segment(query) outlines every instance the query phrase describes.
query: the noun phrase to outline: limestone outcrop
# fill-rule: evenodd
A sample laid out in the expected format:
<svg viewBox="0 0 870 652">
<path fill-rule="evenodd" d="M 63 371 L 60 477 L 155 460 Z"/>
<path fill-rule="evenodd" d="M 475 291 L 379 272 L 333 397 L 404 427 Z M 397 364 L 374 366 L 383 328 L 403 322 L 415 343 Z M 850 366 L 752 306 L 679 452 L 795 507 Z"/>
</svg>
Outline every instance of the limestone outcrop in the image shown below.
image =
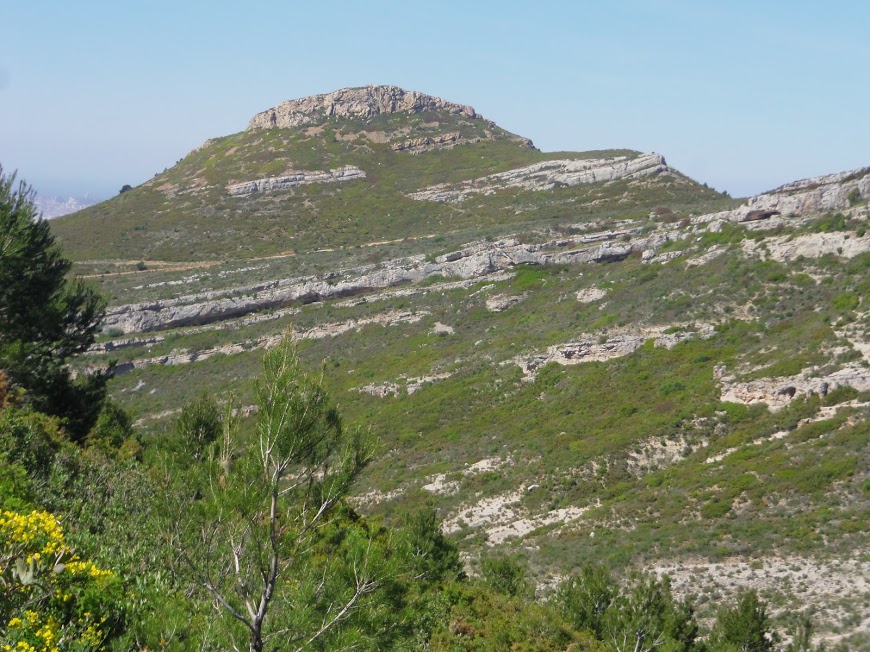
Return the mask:
<svg viewBox="0 0 870 652">
<path fill-rule="evenodd" d="M 870 167 L 810 178 L 789 183 L 767 192 L 750 198 L 742 205 L 735 209 L 702 216 L 706 222 L 717 220 L 739 222 L 750 222 L 762 219 L 768 219 L 778 214 L 784 216 L 801 216 L 813 213 L 848 209 L 853 203 L 870 197 Z"/>
<path fill-rule="evenodd" d="M 554 264 L 607 263 L 625 259 L 634 252 L 657 246 L 669 239 L 673 234 L 654 234 L 625 242 L 621 239 L 639 234 L 639 229 L 634 231 L 611 231 L 590 235 L 581 235 L 540 244 L 523 244 L 512 238 L 490 242 L 471 243 L 462 249 L 440 256 L 430 263 L 421 255 L 387 261 L 380 265 L 371 265 L 333 272 L 329 277 L 298 277 L 150 302 L 123 305 L 110 308 L 103 323 L 104 330 L 119 329 L 126 333 L 151 331 L 206 324 L 247 315 L 260 310 L 282 308 L 294 303 L 309 303 L 323 300 L 354 296 L 439 276 L 456 279 L 480 278 L 522 264 Z"/>
<path fill-rule="evenodd" d="M 550 346 L 544 353 L 521 355 L 506 361 L 502 364 L 516 364 L 522 369 L 525 381 L 530 382 L 534 380 L 542 367 L 550 363 L 570 365 L 596 361 L 603 361 L 631 354 L 640 347 L 649 339 L 653 340 L 655 345 L 669 349 L 683 341 L 697 337 L 709 338 L 716 332 L 712 324 L 702 324 L 698 326 L 684 325 L 682 329 L 678 327 L 655 327 L 638 330 L 627 330 L 615 333 L 603 340 L 596 335 L 590 334 L 577 341 Z"/>
<path fill-rule="evenodd" d="M 429 136 L 411 139 L 396 143 L 390 146 L 392 150 L 416 154 L 443 149 L 451 149 L 457 145 L 477 143 L 483 140 L 479 137 L 471 138 L 464 138 L 460 132 L 451 132 L 439 135 Z"/>
<path fill-rule="evenodd" d="M 870 370 L 858 363 L 848 363 L 839 370 L 822 375 L 818 369 L 806 369 L 794 376 L 766 378 L 740 382 L 733 375 L 729 375 L 723 366 L 714 368 L 714 376 L 721 384 L 721 401 L 748 404 L 764 403 L 771 411 L 775 412 L 785 407 L 796 397 L 818 395 L 824 396 L 829 392 L 842 386 L 849 386 L 861 392 L 870 391 Z"/>
<path fill-rule="evenodd" d="M 500 189 L 515 188 L 534 191 L 549 190 L 559 187 L 605 182 L 620 179 L 634 179 L 669 171 L 665 158 L 658 154 L 650 153 L 631 158 L 626 156 L 598 159 L 559 159 L 546 161 L 473 180 L 457 184 L 440 184 L 409 194 L 411 198 L 422 201 L 459 202 L 474 194 L 490 194 Z"/>
<path fill-rule="evenodd" d="M 847 232 L 837 232 L 833 233 L 817 233 L 801 235 L 796 237 L 784 236 L 778 236 L 767 238 L 763 241 L 745 240 L 741 243 L 744 252 L 748 255 L 754 255 L 766 259 L 771 259 L 781 262 L 794 259 L 801 256 L 810 259 L 818 258 L 825 255 L 831 255 L 852 258 L 870 250 L 870 235 L 865 234 L 862 238 Z"/>
<path fill-rule="evenodd" d="M 415 91 L 410 91 L 394 86 L 369 85 L 361 88 L 347 88 L 328 93 L 287 101 L 254 116 L 249 123 L 247 130 L 279 128 L 294 128 L 320 122 L 331 117 L 367 120 L 384 114 L 399 113 L 412 114 L 430 111 L 442 111 L 476 120 L 480 117 L 473 108 Z"/>
<path fill-rule="evenodd" d="M 273 348 L 282 340 L 284 334 L 275 334 L 205 349 L 175 349 L 168 354 L 145 358 L 139 358 L 119 364 L 115 370 L 116 375 L 121 375 L 130 371 L 153 365 L 173 366 L 190 364 L 208 359 L 216 355 L 235 355 L 256 349 Z M 369 317 L 319 325 L 307 330 L 293 330 L 292 337 L 297 340 L 315 340 L 338 336 L 347 332 L 361 329 L 366 326 L 375 325 L 386 327 L 407 323 L 416 323 L 429 313 L 425 311 L 391 311 Z M 418 379 L 418 386 L 424 382 L 430 382 L 447 376 L 437 375 Z M 88 352 L 94 354 L 105 353 L 113 348 L 101 349 L 92 347 Z M 158 342 L 164 338 L 148 338 Z"/>
<path fill-rule="evenodd" d="M 295 187 L 317 183 L 329 183 L 355 180 L 365 178 L 365 172 L 354 166 L 344 166 L 327 171 L 291 171 L 284 175 L 231 184 L 226 187 L 227 192 L 233 196 L 246 196 L 254 193 L 290 189 Z"/>
</svg>

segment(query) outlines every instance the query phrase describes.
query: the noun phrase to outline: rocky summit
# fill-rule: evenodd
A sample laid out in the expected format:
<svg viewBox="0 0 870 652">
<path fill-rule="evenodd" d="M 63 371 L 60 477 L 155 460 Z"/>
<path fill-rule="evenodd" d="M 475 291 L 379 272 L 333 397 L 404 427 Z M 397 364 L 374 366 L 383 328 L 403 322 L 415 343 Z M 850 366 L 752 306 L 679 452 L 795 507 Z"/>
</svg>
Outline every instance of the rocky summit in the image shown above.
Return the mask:
<svg viewBox="0 0 870 652">
<path fill-rule="evenodd" d="M 542 593 L 585 561 L 670 575 L 675 593 L 692 597 L 703 622 L 710 622 L 722 602 L 751 587 L 762 591 L 778 624 L 810 608 L 821 639 L 863 650 L 870 637 L 866 608 L 870 594 L 870 449 L 870 167 L 796 181 L 750 198 L 730 198 L 670 166 L 664 154 L 623 150 L 544 153 L 466 106 L 393 86 L 366 86 L 286 102 L 257 114 L 244 131 L 211 139 L 169 169 L 118 197 L 51 223 L 80 272 L 111 297 L 100 339 L 76 364 L 89 370 L 116 363 L 111 395 L 135 414 L 138 428 L 157 441 L 166 436 L 183 405 L 202 394 L 240 398 L 243 416 L 255 411 L 251 382 L 263 354 L 289 332 L 304 360 L 320 368 L 349 425 L 369 426 L 380 439 L 379 452 L 351 499 L 356 511 L 393 522 L 422 505 L 434 505 L 472 572 L 484 553 L 520 553 Z"/>
<path fill-rule="evenodd" d="M 328 118 L 367 120 L 377 116 L 396 113 L 405 114 L 415 114 L 440 111 L 473 119 L 482 119 L 472 107 L 451 102 L 415 91 L 408 91 L 395 86 L 379 86 L 372 85 L 360 88 L 348 88 L 300 99 L 289 100 L 254 116 L 248 124 L 248 130 L 280 128 L 294 128 L 305 125 L 319 123 Z"/>
</svg>

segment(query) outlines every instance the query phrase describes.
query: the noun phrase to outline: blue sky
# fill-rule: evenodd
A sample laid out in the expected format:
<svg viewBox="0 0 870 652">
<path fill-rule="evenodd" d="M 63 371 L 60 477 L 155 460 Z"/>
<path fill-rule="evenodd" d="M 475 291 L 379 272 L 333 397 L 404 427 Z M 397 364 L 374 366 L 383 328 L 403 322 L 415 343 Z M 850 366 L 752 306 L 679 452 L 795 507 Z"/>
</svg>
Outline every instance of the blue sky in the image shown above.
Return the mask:
<svg viewBox="0 0 870 652">
<path fill-rule="evenodd" d="M 241 131 L 253 114 L 287 99 L 370 83 L 395 84 L 471 105 L 503 127 L 527 137 L 545 151 L 623 147 L 663 153 L 670 164 L 698 180 L 737 196 L 757 193 L 793 179 L 870 165 L 870 2 L 766 1 L 614 0 L 610 2 L 383 1 L 281 2 L 87 1 L 0 1 L 0 162 L 8 172 L 15 169 L 44 195 L 92 192 L 107 198 L 126 183 L 137 185 L 171 165 L 207 138 Z"/>
</svg>

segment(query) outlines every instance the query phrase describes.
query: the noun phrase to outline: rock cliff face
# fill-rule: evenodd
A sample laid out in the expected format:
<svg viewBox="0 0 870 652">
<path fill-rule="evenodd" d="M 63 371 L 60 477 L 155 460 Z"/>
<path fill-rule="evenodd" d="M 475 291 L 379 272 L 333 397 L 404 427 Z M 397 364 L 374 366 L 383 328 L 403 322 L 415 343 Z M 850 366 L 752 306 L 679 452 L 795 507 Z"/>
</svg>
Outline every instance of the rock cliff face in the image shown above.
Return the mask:
<svg viewBox="0 0 870 652">
<path fill-rule="evenodd" d="M 410 195 L 413 199 L 442 202 L 460 202 L 473 194 L 487 194 L 503 188 L 517 188 L 527 190 L 548 190 L 561 186 L 572 186 L 602 182 L 625 178 L 632 179 L 664 172 L 669 169 L 664 158 L 660 154 L 651 153 L 632 158 L 623 156 L 603 159 L 550 160 L 496 174 L 459 184 L 443 184 L 429 187 Z"/>
<path fill-rule="evenodd" d="M 415 91 L 408 91 L 395 86 L 379 86 L 371 85 L 360 88 L 347 88 L 328 93 L 284 102 L 253 117 L 249 123 L 248 130 L 279 128 L 293 128 L 316 123 L 333 116 L 350 119 L 369 119 L 383 114 L 398 113 L 412 114 L 440 110 L 474 119 L 481 118 L 472 107 L 458 104 Z"/>
<path fill-rule="evenodd" d="M 840 210 L 848 208 L 854 203 L 870 196 L 870 168 L 865 168 L 796 181 L 751 198 L 744 204 L 736 209 L 708 215 L 712 219 L 735 220 L 742 222 L 755 220 L 762 216 L 778 213 L 784 216 L 803 215 L 814 212 Z"/>
<path fill-rule="evenodd" d="M 209 292 L 162 301 L 118 306 L 109 309 L 104 322 L 104 329 L 120 329 L 126 333 L 144 332 L 211 323 L 245 315 L 264 309 L 280 308 L 296 302 L 304 303 L 351 296 L 441 276 L 456 279 L 478 278 L 522 264 L 572 264 L 585 262 L 602 263 L 623 260 L 633 251 L 659 245 L 668 239 L 668 234 L 657 234 L 628 242 L 599 242 L 629 235 L 623 231 L 577 237 L 550 243 L 531 245 L 522 244 L 513 238 L 492 242 L 473 243 L 458 251 L 440 256 L 428 263 L 422 255 L 388 261 L 378 268 L 374 265 L 337 272 L 327 279 L 314 277 L 289 278 L 220 292 Z"/>
<path fill-rule="evenodd" d="M 478 137 L 474 138 L 465 138 L 458 132 L 452 132 L 432 137 L 424 137 L 412 139 L 393 144 L 390 148 L 394 151 L 402 151 L 415 154 L 442 149 L 451 149 L 457 145 L 466 144 L 473 144 L 481 141 L 482 139 Z"/>
<path fill-rule="evenodd" d="M 316 183 L 327 183 L 365 178 L 365 172 L 355 166 L 346 166 L 328 171 L 296 171 L 277 177 L 271 177 L 227 185 L 227 192 L 234 196 L 245 196 L 253 193 L 289 189 L 294 187 Z"/>
</svg>

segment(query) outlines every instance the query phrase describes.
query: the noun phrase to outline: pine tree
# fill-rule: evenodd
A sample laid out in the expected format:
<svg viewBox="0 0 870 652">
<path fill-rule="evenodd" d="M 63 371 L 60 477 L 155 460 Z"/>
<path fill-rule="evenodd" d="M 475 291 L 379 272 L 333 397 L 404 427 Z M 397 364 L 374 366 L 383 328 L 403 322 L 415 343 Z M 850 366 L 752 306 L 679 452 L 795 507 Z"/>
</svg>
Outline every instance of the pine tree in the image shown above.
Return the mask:
<svg viewBox="0 0 870 652">
<path fill-rule="evenodd" d="M 709 648 L 715 652 L 737 651 L 744 652 L 771 652 L 775 649 L 769 621 L 766 611 L 766 604 L 759 599 L 756 591 L 752 590 L 742 595 L 736 607 L 723 609 L 719 614 L 709 639 Z"/>
<path fill-rule="evenodd" d="M 10 386 L 6 391 L 23 390 L 26 401 L 42 412 L 64 417 L 73 439 L 82 439 L 96 420 L 104 399 L 107 373 L 99 373 L 74 379 L 66 365 L 71 357 L 84 351 L 93 342 L 104 313 L 105 303 L 96 292 L 79 281 L 67 278 L 73 263 L 65 258 L 46 221 L 39 217 L 33 202 L 34 191 L 23 181 L 16 185 L 15 174 L 5 176 L 0 166 L 0 370 Z"/>
</svg>

